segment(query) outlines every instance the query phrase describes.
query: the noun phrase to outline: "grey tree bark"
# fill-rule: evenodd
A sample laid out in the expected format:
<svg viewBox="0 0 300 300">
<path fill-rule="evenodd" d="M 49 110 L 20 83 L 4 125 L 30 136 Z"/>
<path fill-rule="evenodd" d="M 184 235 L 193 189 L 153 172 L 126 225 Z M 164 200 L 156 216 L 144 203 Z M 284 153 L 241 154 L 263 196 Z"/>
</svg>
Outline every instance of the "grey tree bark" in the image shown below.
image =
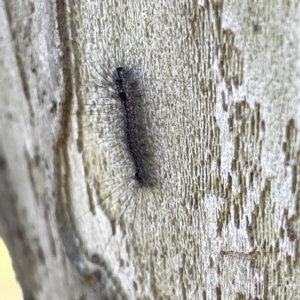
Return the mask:
<svg viewBox="0 0 300 300">
<path fill-rule="evenodd" d="M 299 6 L 294 2 L 279 1 L 255 3 L 228 1 L 133 1 L 24 1 L 3 1 L 0 5 L 1 89 L 0 176 L 0 233 L 8 246 L 25 299 L 300 299 L 299 286 L 299 179 L 300 55 Z M 103 79 L 118 65 L 132 67 L 141 87 L 143 113 L 138 122 L 143 123 L 147 148 L 151 154 L 149 159 L 153 184 L 139 188 L 131 175 L 133 168 L 122 141 L 118 107 L 104 104 L 108 95 L 104 88 L 95 89 L 95 84 L 103 85 Z"/>
</svg>

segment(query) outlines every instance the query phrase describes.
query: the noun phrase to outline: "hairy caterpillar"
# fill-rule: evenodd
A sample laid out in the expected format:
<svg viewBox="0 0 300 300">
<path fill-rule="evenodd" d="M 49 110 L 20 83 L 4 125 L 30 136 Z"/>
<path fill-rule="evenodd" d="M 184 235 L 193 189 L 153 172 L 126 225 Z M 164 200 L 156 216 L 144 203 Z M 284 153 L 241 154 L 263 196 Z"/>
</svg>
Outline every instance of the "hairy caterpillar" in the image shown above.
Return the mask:
<svg viewBox="0 0 300 300">
<path fill-rule="evenodd" d="M 125 233 L 125 223 L 133 225 L 137 216 L 137 211 L 141 201 L 147 201 L 156 182 L 155 150 L 149 138 L 153 137 L 152 132 L 148 129 L 145 120 L 145 104 L 139 83 L 138 83 L 134 69 L 119 66 L 110 71 L 97 72 L 102 80 L 95 86 L 106 94 L 103 98 L 99 97 L 93 101 L 89 101 L 82 104 L 83 116 L 82 129 L 89 132 L 89 137 L 81 137 L 84 142 L 82 147 L 87 166 L 91 164 L 89 151 L 93 148 L 94 153 L 98 147 L 97 161 L 93 161 L 93 167 L 88 169 L 88 176 L 92 182 L 88 184 L 88 189 L 96 190 L 89 199 L 90 207 L 89 211 L 94 213 L 98 205 L 103 210 L 110 220 L 113 231 L 107 244 L 115 232 L 116 227 L 120 225 Z M 126 214 L 132 207 L 133 213 Z M 86 212 L 78 217 L 83 219 Z M 125 214 L 127 221 L 123 221 Z M 95 164 L 99 163 L 99 169 Z"/>
</svg>

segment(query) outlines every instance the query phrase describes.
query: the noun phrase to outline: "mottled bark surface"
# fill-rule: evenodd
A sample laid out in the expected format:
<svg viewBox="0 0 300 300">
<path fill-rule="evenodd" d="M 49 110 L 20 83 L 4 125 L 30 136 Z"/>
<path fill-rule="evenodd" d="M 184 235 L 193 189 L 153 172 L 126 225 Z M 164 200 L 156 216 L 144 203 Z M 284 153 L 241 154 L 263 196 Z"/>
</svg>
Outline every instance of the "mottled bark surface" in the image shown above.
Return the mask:
<svg viewBox="0 0 300 300">
<path fill-rule="evenodd" d="M 300 9 L 295 4 L 277 1 L 272 4 L 225 1 L 155 2 L 60 1 L 43 3 L 39 1 L 2 1 L 0 7 L 0 87 L 0 177 L 0 233 L 8 246 L 25 299 L 236 299 L 300 299 L 299 268 L 299 178 L 300 62 L 299 47 Z M 133 167 L 124 144 L 117 105 L 113 105 L 106 90 L 95 88 L 95 84 L 103 85 L 101 76 L 111 72 L 118 65 L 132 67 L 142 90 L 143 115 L 137 120 L 143 124 L 153 183 L 140 188 L 132 177 Z"/>
</svg>

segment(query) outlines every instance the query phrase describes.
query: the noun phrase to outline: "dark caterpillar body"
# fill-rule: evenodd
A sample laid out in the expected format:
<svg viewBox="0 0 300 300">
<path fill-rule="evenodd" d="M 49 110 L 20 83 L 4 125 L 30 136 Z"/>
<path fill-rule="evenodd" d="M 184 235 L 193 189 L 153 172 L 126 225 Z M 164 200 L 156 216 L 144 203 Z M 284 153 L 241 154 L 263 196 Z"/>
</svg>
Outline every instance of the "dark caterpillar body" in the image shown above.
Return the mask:
<svg viewBox="0 0 300 300">
<path fill-rule="evenodd" d="M 135 179 L 141 184 L 145 183 L 146 179 L 146 173 L 144 170 L 143 160 L 139 142 L 138 141 L 137 134 L 135 110 L 133 95 L 133 90 L 136 85 L 136 81 L 132 81 L 127 77 L 130 77 L 131 69 L 127 71 L 122 67 L 119 67 L 114 70 L 113 75 L 113 81 L 111 84 L 115 91 L 112 97 L 121 101 L 123 113 L 125 134 L 127 146 L 129 152 L 133 160 L 135 168 Z"/>
</svg>

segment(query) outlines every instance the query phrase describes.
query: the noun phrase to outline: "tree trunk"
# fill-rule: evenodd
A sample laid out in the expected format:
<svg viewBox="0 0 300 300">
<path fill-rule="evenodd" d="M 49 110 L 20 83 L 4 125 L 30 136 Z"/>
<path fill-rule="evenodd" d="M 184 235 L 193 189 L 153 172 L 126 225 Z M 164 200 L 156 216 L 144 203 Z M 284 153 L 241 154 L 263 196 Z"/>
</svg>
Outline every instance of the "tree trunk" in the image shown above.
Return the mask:
<svg viewBox="0 0 300 300">
<path fill-rule="evenodd" d="M 300 153 L 298 128 L 300 115 L 299 82 L 300 75 L 299 34 L 299 6 L 279 1 L 257 3 L 221 1 L 158 2 L 136 1 L 49 1 L 44 3 L 36 1 L 2 1 L 0 7 L 1 62 L 0 205 L 0 233 L 8 246 L 25 299 L 300 299 L 299 243 Z M 105 86 L 118 66 L 131 68 L 141 97 L 136 97 L 135 122 L 143 136 L 139 145 L 142 149 L 147 179 L 145 184 L 140 184 L 132 174 L 136 171 L 123 138 L 122 111 Z"/>
</svg>

